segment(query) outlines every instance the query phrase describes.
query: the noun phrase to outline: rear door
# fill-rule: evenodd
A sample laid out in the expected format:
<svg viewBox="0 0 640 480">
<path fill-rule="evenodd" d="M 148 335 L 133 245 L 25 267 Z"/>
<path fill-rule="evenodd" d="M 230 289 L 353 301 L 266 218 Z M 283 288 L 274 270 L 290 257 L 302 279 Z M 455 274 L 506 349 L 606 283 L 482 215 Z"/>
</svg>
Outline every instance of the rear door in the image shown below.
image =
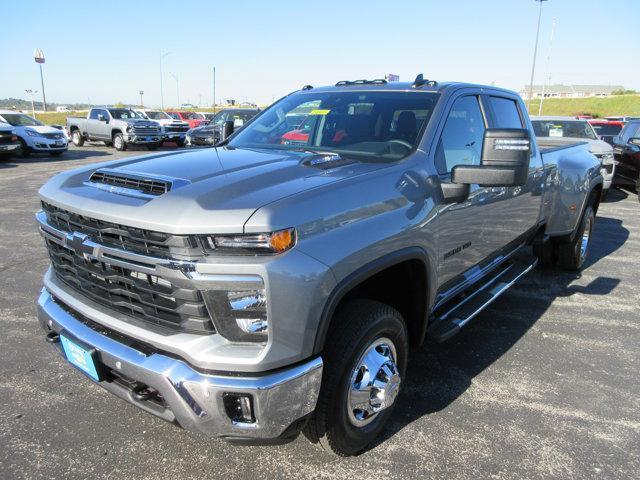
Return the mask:
<svg viewBox="0 0 640 480">
<path fill-rule="evenodd" d="M 103 109 L 92 109 L 90 113 L 89 119 L 87 123 L 87 129 L 90 139 L 104 139 L 105 137 L 104 131 L 107 124 L 103 121 L 99 120 L 99 115 L 103 115 L 105 118 L 109 118 L 107 112 Z"/>
<path fill-rule="evenodd" d="M 530 161 L 527 183 L 523 186 L 507 187 L 491 187 L 492 192 L 496 195 L 495 199 L 499 200 L 492 213 L 495 217 L 492 222 L 488 222 L 483 233 L 486 238 L 495 237 L 489 242 L 494 245 L 506 245 L 519 240 L 536 226 L 540 213 L 542 200 L 540 184 L 544 181 L 544 173 L 541 158 L 538 152 L 532 150 Z M 491 127 L 504 129 L 515 128 L 530 128 L 526 123 L 526 117 L 517 98 L 501 92 L 500 94 L 490 94 L 485 96 L 489 120 Z"/>
</svg>

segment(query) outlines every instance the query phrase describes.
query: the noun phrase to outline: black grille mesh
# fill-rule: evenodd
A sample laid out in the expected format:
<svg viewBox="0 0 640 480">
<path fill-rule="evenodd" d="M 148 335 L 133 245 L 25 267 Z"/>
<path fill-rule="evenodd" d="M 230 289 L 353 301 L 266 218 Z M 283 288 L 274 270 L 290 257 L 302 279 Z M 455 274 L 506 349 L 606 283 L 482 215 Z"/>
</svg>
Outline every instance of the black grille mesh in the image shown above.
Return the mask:
<svg viewBox="0 0 640 480">
<path fill-rule="evenodd" d="M 146 194 L 156 196 L 161 195 L 167 192 L 171 189 L 171 182 L 154 179 L 142 179 L 131 177 L 124 175 L 118 175 L 100 171 L 96 171 L 91 176 L 89 180 L 90 182 L 121 187 L 136 190 Z"/>
</svg>

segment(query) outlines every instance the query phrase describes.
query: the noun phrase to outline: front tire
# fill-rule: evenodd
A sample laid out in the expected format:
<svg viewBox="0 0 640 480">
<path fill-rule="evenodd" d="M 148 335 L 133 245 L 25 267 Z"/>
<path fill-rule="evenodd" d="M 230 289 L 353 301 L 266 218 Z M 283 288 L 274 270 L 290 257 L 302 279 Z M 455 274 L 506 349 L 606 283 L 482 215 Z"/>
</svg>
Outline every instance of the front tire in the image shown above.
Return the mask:
<svg viewBox="0 0 640 480">
<path fill-rule="evenodd" d="M 568 242 L 558 244 L 558 265 L 563 268 L 572 271 L 577 271 L 581 269 L 588 255 L 590 249 L 592 232 L 595 221 L 595 213 L 592 205 L 588 205 L 585 209 L 579 226 L 573 239 Z"/>
<path fill-rule="evenodd" d="M 78 129 L 77 129 L 72 132 L 72 143 L 77 147 L 82 147 L 84 144 L 84 139 L 82 135 Z"/>
<path fill-rule="evenodd" d="M 356 300 L 348 303 L 336 313 L 332 328 L 326 341 L 326 349 L 323 355 L 324 364 L 322 383 L 316 409 L 305 427 L 304 433 L 313 443 L 318 443 L 326 450 L 340 456 L 354 455 L 365 449 L 378 435 L 390 417 L 406 371 L 408 346 L 406 326 L 399 312 L 387 305 L 369 300 Z"/>
<path fill-rule="evenodd" d="M 175 142 L 177 147 L 181 148 L 185 146 L 185 141 L 183 140 L 176 140 Z"/>
<path fill-rule="evenodd" d="M 118 151 L 122 151 L 126 150 L 126 144 L 123 137 L 122 133 L 116 133 L 113 137 L 113 144 L 114 148 Z"/>
</svg>

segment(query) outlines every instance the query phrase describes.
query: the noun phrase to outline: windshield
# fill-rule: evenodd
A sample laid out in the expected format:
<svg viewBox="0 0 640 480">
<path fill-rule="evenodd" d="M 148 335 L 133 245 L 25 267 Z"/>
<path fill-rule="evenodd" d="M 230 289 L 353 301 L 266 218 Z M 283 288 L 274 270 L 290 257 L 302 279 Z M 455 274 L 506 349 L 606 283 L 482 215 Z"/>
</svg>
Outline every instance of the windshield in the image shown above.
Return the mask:
<svg viewBox="0 0 640 480">
<path fill-rule="evenodd" d="M 129 109 L 109 109 L 111 116 L 115 119 L 120 119 L 124 120 L 129 119 L 138 119 L 143 118 L 142 116 Z"/>
<path fill-rule="evenodd" d="M 171 119 L 172 117 L 165 113 L 166 112 L 156 111 L 147 111 L 146 114 L 149 119 L 156 120 L 167 119 Z"/>
<path fill-rule="evenodd" d="M 588 122 L 579 120 L 532 120 L 535 135 L 539 137 L 553 137 L 576 138 L 589 139 L 596 140 L 597 138 L 593 129 Z"/>
<path fill-rule="evenodd" d="M 369 159 L 377 158 L 395 160 L 402 158 L 415 148 L 419 140 L 419 134 L 428 121 L 439 95 L 431 92 L 348 91 L 312 92 L 296 92 L 273 105 L 234 137 L 230 143 L 232 147 L 331 151 L 347 156 L 354 156 Z"/>
<path fill-rule="evenodd" d="M 592 126 L 598 135 L 602 136 L 603 135 L 614 136 L 619 134 L 622 129 L 622 126 L 618 124 L 596 124 Z"/>
<path fill-rule="evenodd" d="M 14 114 L 5 113 L 1 115 L 5 120 L 7 124 L 8 123 L 13 126 L 41 126 L 44 124 L 37 120 L 27 115 L 18 113 Z"/>
</svg>

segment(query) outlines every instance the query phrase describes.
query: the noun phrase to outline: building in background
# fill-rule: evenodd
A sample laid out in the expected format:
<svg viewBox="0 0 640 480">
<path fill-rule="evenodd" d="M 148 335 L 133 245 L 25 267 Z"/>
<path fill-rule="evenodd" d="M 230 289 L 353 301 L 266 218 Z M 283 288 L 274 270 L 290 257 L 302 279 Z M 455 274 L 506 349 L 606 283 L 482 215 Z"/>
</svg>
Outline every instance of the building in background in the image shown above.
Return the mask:
<svg viewBox="0 0 640 480">
<path fill-rule="evenodd" d="M 616 91 L 624 90 L 624 87 L 619 85 L 567 85 L 557 84 L 548 86 L 538 85 L 533 85 L 532 98 L 534 99 L 542 97 L 544 91 L 544 98 L 572 98 L 595 97 L 607 97 L 612 95 Z M 527 84 L 519 93 L 522 98 L 528 100 L 530 87 Z"/>
</svg>

